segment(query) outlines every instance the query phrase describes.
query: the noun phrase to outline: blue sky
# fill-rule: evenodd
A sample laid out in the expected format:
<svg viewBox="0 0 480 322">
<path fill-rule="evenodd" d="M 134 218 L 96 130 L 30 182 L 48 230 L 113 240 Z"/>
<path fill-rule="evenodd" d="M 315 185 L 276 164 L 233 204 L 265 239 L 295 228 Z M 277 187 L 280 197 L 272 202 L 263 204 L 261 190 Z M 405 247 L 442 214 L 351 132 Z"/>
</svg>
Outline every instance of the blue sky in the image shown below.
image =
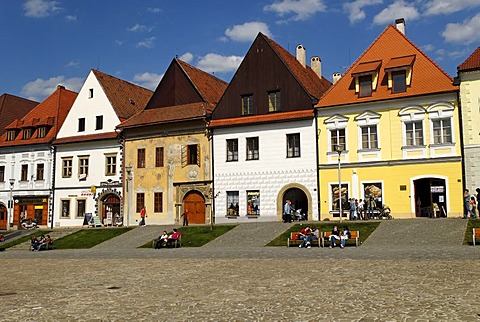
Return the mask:
<svg viewBox="0 0 480 322">
<path fill-rule="evenodd" d="M 397 18 L 405 18 L 407 36 L 452 76 L 456 76 L 456 67 L 480 45 L 480 0 L 347 0 L 266 0 L 262 1 L 214 0 L 143 0 L 139 1 L 115 0 L 0 0 L 0 32 L 2 44 L 0 48 L 0 93 L 8 93 L 41 101 L 60 84 L 77 92 L 91 69 L 98 69 L 106 73 L 151 89 L 155 88 L 172 59 L 176 56 L 228 82 L 259 31 L 263 32 L 293 54 L 297 44 L 303 44 L 307 51 L 307 60 L 316 55 L 322 58 L 322 74 L 330 80 L 333 72 L 343 72 L 370 44 L 383 30 Z"/>
</svg>

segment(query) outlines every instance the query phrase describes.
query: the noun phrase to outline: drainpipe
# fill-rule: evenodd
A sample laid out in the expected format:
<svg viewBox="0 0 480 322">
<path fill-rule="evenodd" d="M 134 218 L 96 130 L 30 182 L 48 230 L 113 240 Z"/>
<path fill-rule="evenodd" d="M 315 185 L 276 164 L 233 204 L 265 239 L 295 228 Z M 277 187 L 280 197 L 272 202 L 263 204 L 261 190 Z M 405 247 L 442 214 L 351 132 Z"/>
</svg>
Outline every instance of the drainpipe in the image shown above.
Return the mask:
<svg viewBox="0 0 480 322">
<path fill-rule="evenodd" d="M 320 184 L 319 163 L 319 142 L 318 123 L 318 119 L 317 110 L 314 106 L 314 115 L 315 131 L 315 135 L 316 143 L 315 141 L 316 158 L 316 162 L 315 167 L 317 182 L 317 201 L 318 221 L 322 220 L 321 219 L 321 215 L 320 188 Z"/>
<path fill-rule="evenodd" d="M 51 229 L 55 228 L 54 227 L 54 211 L 55 191 L 55 181 L 56 161 L 56 150 L 54 146 L 50 147 L 52 154 L 52 176 L 51 191 L 50 196 L 51 194 L 51 201 L 50 199 L 51 205 Z"/>
<path fill-rule="evenodd" d="M 459 89 L 456 93 L 458 105 L 459 128 L 459 129 L 461 152 L 461 156 L 462 162 L 461 160 L 462 172 L 462 187 L 463 185 L 462 198 L 463 196 L 463 191 L 467 188 L 466 185 L 466 173 L 465 164 L 464 143 L 463 124 L 462 109 L 461 105 L 460 88 Z M 459 86 L 461 82 L 460 80 L 460 76 L 458 74 L 458 76 L 454 78 L 453 85 Z"/>
</svg>

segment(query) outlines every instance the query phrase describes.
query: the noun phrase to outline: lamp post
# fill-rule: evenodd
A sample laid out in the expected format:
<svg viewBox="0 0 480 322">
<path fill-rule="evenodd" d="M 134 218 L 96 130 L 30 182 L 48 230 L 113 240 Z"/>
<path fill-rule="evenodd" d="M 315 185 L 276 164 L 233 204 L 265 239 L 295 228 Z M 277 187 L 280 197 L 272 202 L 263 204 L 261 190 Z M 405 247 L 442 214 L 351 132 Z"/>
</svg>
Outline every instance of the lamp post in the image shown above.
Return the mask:
<svg viewBox="0 0 480 322">
<path fill-rule="evenodd" d="M 343 145 L 339 144 L 338 143 L 335 147 L 335 149 L 338 154 L 338 179 L 339 199 L 339 206 L 340 224 L 342 221 L 342 197 L 341 178 L 341 155 L 343 151 Z"/>
<path fill-rule="evenodd" d="M 14 205 L 13 196 L 13 191 L 15 180 L 16 179 L 9 179 L 10 189 L 10 206 L 9 213 L 7 219 L 7 230 L 10 230 L 10 224 L 12 220 L 13 216 L 13 209 Z"/>
<path fill-rule="evenodd" d="M 128 228 L 129 224 L 129 214 L 131 211 L 131 201 L 130 203 L 131 198 L 129 190 L 130 188 L 130 183 L 132 179 L 132 167 L 130 166 L 126 166 L 125 169 L 127 175 L 126 180 L 126 189 L 127 207 L 127 211 L 125 215 L 124 213 L 124 218 L 126 214 L 126 225 Z M 125 217 L 124 220 L 125 222 Z"/>
</svg>

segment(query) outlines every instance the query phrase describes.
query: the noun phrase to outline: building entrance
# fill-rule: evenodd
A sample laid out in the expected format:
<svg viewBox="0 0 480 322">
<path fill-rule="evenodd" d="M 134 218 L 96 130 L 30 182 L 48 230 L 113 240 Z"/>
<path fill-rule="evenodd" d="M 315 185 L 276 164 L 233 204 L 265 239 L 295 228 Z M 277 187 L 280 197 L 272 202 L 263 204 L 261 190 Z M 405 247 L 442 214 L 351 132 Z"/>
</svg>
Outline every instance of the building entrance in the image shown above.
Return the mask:
<svg viewBox="0 0 480 322">
<path fill-rule="evenodd" d="M 189 223 L 196 224 L 205 224 L 205 209 L 206 209 L 204 197 L 197 191 L 190 191 L 185 197 L 183 201 L 183 209 L 188 211 L 188 217 Z"/>
<path fill-rule="evenodd" d="M 292 203 L 292 207 L 296 210 L 300 210 L 300 214 L 305 214 L 305 217 L 301 219 L 307 220 L 311 219 L 311 214 L 308 214 L 309 205 L 307 196 L 304 191 L 298 188 L 291 188 L 285 191 L 283 198 L 283 204 L 282 202 L 283 206 L 288 198 Z"/>
<path fill-rule="evenodd" d="M 446 185 L 445 180 L 436 178 L 423 178 L 414 181 L 416 213 L 416 217 L 446 217 L 447 215 L 446 211 L 447 207 L 446 192 Z"/>
<path fill-rule="evenodd" d="M 102 209 L 101 209 L 103 224 L 106 226 L 119 226 L 122 221 L 120 217 L 120 199 L 117 195 L 113 194 L 109 194 L 103 198 L 102 203 Z"/>
<path fill-rule="evenodd" d="M 0 204 L 0 229 L 4 229 L 3 230 L 7 228 L 7 223 L 8 209 L 4 206 L 6 205 Z"/>
</svg>

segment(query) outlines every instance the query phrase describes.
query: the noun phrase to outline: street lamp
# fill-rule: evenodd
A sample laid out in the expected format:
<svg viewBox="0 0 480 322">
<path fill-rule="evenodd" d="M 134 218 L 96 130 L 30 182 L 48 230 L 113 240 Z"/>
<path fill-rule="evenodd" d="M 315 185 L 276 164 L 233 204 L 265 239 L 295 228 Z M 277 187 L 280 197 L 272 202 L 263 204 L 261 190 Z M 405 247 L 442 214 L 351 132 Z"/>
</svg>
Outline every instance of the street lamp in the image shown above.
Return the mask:
<svg viewBox="0 0 480 322">
<path fill-rule="evenodd" d="M 127 206 L 127 210 L 126 215 L 124 212 L 124 221 L 125 219 L 125 214 L 126 216 L 126 225 L 128 228 L 129 224 L 129 214 L 131 211 L 131 198 L 129 190 L 131 179 L 132 181 L 132 167 L 130 166 L 125 167 L 125 169 L 127 175 L 126 180 L 126 188 Z"/>
<path fill-rule="evenodd" d="M 339 208 L 340 220 L 340 224 L 342 221 L 342 197 L 341 178 L 341 155 L 344 149 L 343 150 L 343 145 L 339 144 L 338 143 L 335 147 L 335 150 L 338 154 L 338 179 L 339 199 Z"/>
<path fill-rule="evenodd" d="M 10 230 L 10 223 L 13 217 L 13 208 L 14 204 L 13 197 L 13 191 L 15 180 L 16 179 L 9 179 L 10 187 L 10 206 L 9 213 L 7 219 L 7 230 Z"/>
</svg>

